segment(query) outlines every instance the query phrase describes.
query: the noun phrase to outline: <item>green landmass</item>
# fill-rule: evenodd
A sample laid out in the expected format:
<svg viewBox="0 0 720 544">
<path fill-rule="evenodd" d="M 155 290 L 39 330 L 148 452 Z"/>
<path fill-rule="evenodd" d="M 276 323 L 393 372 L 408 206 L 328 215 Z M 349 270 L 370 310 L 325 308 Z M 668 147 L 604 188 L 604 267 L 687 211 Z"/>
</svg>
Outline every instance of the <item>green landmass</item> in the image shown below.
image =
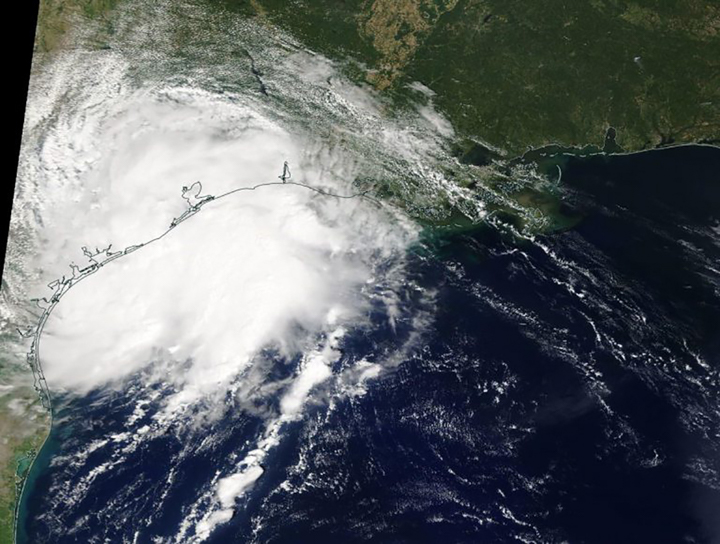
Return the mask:
<svg viewBox="0 0 720 544">
<path fill-rule="evenodd" d="M 452 152 L 458 164 L 447 169 L 447 178 L 479 193 L 492 216 L 524 232 L 570 228 L 579 218 L 564 215 L 554 160 L 547 160 L 546 154 L 572 148 L 577 152 L 634 151 L 665 145 L 697 142 L 720 143 L 720 4 L 712 0 L 589 0 L 583 3 L 566 0 L 523 1 L 517 0 L 195 0 L 225 17 L 252 17 L 259 24 L 286 30 L 307 46 L 341 63 L 348 76 L 359 82 L 367 82 L 388 96 L 396 108 L 414 107 L 418 93 L 407 86 L 419 81 L 435 93 L 431 104 L 447 116 L 457 133 Z M 0 361 L 0 542 L 11 542 L 18 489 L 49 427 L 49 418 L 27 380 L 29 371 L 14 371 L 23 361 L 5 359 L 11 353 L 2 346 Z M 119 3 L 132 4 L 133 0 L 41 0 L 34 51 L 46 58 L 61 49 L 77 47 L 77 33 L 82 34 L 82 47 L 105 49 L 117 31 L 114 12 Z M 200 50 L 222 59 L 212 46 L 233 37 L 213 30 L 213 23 L 189 19 L 173 27 L 172 43 L 190 56 Z M 452 209 L 446 216 L 428 221 L 434 228 L 472 228 L 477 226 L 460 210 Z M 379 195 L 394 200 L 392 184 L 379 188 Z M 186 2 L 176 3 L 172 15 L 181 18 Z M 247 54 L 239 49 L 234 54 L 244 60 Z"/>
<path fill-rule="evenodd" d="M 609 127 L 617 129 L 617 144 L 627 152 L 676 143 L 720 142 L 720 3 L 706 0 L 592 0 L 587 2 L 498 0 L 254 0 L 233 2 L 247 11 L 254 8 L 263 18 L 294 33 L 301 41 L 331 57 L 351 57 L 364 63 L 366 80 L 389 92 L 401 93 L 407 82 L 420 81 L 437 93 L 435 104 L 444 112 L 461 135 L 481 141 L 514 157 L 529 149 L 555 144 L 566 147 L 602 144 Z"/>
<path fill-rule="evenodd" d="M 530 183 L 518 182 L 519 168 L 504 169 L 496 165 L 545 149 L 596 152 L 635 151 L 664 145 L 703 142 L 720 144 L 720 4 L 706 0 L 592 0 L 588 2 L 487 0 L 195 0 L 223 19 L 252 17 L 262 26 L 282 28 L 307 46 L 341 62 L 345 74 L 359 82 L 368 82 L 384 93 L 398 109 L 415 107 L 418 92 L 408 85 L 419 81 L 435 93 L 431 104 L 447 116 L 456 132 L 459 163 L 476 166 L 471 175 L 448 171 L 448 178 L 463 186 L 476 188 L 488 205 L 488 210 L 521 230 L 543 230 L 568 227 L 574 221 L 562 215 L 557 188 L 530 175 Z M 113 12 L 119 1 L 131 8 L 133 0 L 42 0 L 39 16 L 36 50 L 46 52 L 67 46 L 68 27 L 75 25 L 84 29 L 83 45 L 104 48 L 115 32 Z M 187 3 L 173 4 L 168 14 L 176 20 L 171 39 L 177 50 L 212 64 L 212 58 L 225 62 L 216 46 L 229 38 L 221 28 L 196 18 L 184 19 Z"/>
<path fill-rule="evenodd" d="M 14 529 L 15 513 L 21 488 L 30 466 L 48 431 L 50 422 L 48 413 L 42 406 L 38 397 L 33 388 L 28 385 L 12 385 L 2 384 L 0 392 L 0 543 L 10 543 L 14 542 Z M 7 376 L 7 372 L 3 372 L 3 377 Z"/>
<path fill-rule="evenodd" d="M 408 82 L 419 81 L 437 93 L 435 105 L 446 114 L 460 135 L 484 143 L 508 156 L 519 156 L 529 148 L 538 148 L 553 144 L 569 148 L 591 144 L 601 147 L 608 128 L 615 127 L 619 149 L 630 151 L 677 143 L 720 143 L 720 4 L 711 0 L 591 0 L 586 2 L 497 0 L 204 0 L 209 6 L 224 9 L 241 17 L 255 16 L 260 24 L 276 25 L 294 34 L 300 41 L 330 57 L 350 60 L 361 67 L 356 75 L 401 100 Z M 46 52 L 62 46 L 70 24 L 91 18 L 103 32 L 113 33 L 111 12 L 119 0 L 42 0 L 40 8 L 36 47 Z"/>
<path fill-rule="evenodd" d="M 72 30 L 82 27 L 82 22 L 90 20 L 95 22 L 94 28 L 99 23 L 104 33 L 112 34 L 114 30 L 110 13 L 119 0 L 41 0 L 39 5 L 37 25 L 35 40 L 35 50 L 42 52 L 51 52 L 65 47 Z M 98 46 L 103 47 L 102 38 L 98 37 Z"/>
</svg>

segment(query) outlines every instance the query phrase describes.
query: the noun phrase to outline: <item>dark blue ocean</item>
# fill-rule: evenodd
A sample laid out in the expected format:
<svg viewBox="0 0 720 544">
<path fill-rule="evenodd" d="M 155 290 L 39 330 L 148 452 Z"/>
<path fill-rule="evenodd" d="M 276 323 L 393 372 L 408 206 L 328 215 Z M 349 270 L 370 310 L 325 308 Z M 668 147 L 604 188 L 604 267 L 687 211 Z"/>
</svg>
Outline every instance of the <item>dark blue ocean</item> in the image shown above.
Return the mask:
<svg viewBox="0 0 720 544">
<path fill-rule="evenodd" d="M 489 227 L 429 230 L 410 258 L 409 280 L 435 295 L 433 308 L 418 308 L 432 317 L 419 347 L 406 353 L 399 365 L 367 383 L 367 392 L 309 406 L 303 418 L 286 427 L 280 445 L 263 461 L 265 472 L 240 504 L 234 518 L 211 534 L 208 543 L 334 544 L 339 543 L 535 543 L 639 544 L 720 543 L 720 150 L 708 147 L 684 147 L 624 156 L 554 157 L 562 169 L 563 212 L 577 220 L 572 228 L 522 241 Z M 121 393 L 96 392 L 82 398 L 56 398 L 54 431 L 33 468 L 21 508 L 19 543 L 146 543 L 174 541 L 191 500 L 234 455 L 246 453 L 263 426 L 259 417 L 237 409 L 202 428 L 178 427 L 151 441 L 138 440 L 122 457 L 109 457 L 107 446 L 87 449 L 104 437 L 121 433 L 135 406 L 136 386 Z M 378 310 L 371 327 L 348 333 L 339 366 L 392 351 L 411 331 L 401 319 L 393 330 Z M 420 302 L 411 289 L 398 294 L 408 316 Z"/>
</svg>

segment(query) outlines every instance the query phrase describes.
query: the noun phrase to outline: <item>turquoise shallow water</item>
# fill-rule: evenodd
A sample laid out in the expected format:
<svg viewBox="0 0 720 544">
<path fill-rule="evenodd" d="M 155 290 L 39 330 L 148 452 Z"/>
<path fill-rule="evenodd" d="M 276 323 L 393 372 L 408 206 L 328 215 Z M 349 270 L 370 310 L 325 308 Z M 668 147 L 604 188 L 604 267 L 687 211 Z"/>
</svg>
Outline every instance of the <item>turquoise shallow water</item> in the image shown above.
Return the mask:
<svg viewBox="0 0 720 544">
<path fill-rule="evenodd" d="M 239 503 L 234 518 L 211 534 L 207 542 L 396 542 L 400 543 L 550 541 L 581 543 L 716 543 L 720 533 L 716 514 L 720 507 L 720 299 L 720 231 L 720 149 L 687 147 L 626 156 L 562 159 L 565 207 L 582 218 L 573 229 L 519 243 L 486 228 L 434 232 L 425 248 L 409 256 L 408 279 L 437 294 L 431 326 L 420 349 L 404 355 L 398 368 L 369 383 L 365 395 L 338 399 L 331 410 L 321 402 L 286 430 L 282 443 L 264 462 L 265 474 Z M 99 448 L 76 463 L 90 443 L 125 430 L 144 376 L 138 373 L 122 392 L 95 391 L 83 398 L 58 398 L 58 421 L 31 472 L 21 510 L 19 542 L 171 541 L 197 495 L 234 452 L 244 455 L 263 426 L 257 416 L 239 409 L 199 430 L 180 426 L 162 437 L 138 442 L 138 448 L 82 488 L 76 485 L 111 459 L 113 448 Z M 390 328 L 383 305 L 370 309 L 370 326 L 347 332 L 337 369 L 380 353 L 392 353 L 410 331 L 409 319 L 420 311 L 418 297 L 409 289 L 398 292 L 403 318 Z M 278 358 L 268 377 L 277 380 L 294 372 L 299 361 Z M 158 386 L 158 398 L 171 393 Z"/>
<path fill-rule="evenodd" d="M 55 454 L 59 451 L 60 447 L 59 437 L 55 432 L 53 427 L 34 460 L 29 468 L 23 487 L 17 511 L 16 540 L 18 543 L 29 542 L 28 538 L 27 528 L 32 522 L 28 519 L 27 498 L 33 495 L 38 478 L 42 476 L 50 468 L 50 464 Z"/>
</svg>

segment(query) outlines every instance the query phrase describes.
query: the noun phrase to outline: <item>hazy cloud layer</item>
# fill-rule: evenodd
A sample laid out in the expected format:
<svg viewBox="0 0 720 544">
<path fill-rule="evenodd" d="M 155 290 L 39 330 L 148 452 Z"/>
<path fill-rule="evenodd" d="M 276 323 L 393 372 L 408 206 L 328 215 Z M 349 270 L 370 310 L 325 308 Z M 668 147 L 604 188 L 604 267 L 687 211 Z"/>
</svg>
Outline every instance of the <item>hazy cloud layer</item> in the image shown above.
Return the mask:
<svg viewBox="0 0 720 544">
<path fill-rule="evenodd" d="M 308 401 L 324 402 L 334 395 L 360 395 L 383 370 L 398 365 L 419 339 L 427 316 L 404 315 L 402 296 L 409 287 L 404 268 L 407 248 L 417 240 L 418 228 L 394 207 L 361 198 L 337 199 L 294 185 L 273 185 L 215 200 L 160 239 L 108 265 L 74 286 L 52 313 L 41 338 L 41 361 L 51 389 L 78 395 L 105 389 L 122 390 L 138 404 L 124 431 L 97 440 L 83 456 L 108 447 L 110 459 L 68 487 L 60 482 L 55 492 L 69 503 L 82 500 L 100 474 L 118 468 L 145 443 L 166 435 L 170 428 L 200 429 L 204 420 L 221 418 L 231 406 L 260 417 L 264 425 L 252 444 L 202 488 L 176 536 L 177 543 L 204 539 L 216 525 L 230 519 L 236 502 L 263 473 L 261 462 L 281 440 L 285 424 L 302 417 Z M 188 206 L 180 190 L 200 180 L 204 194 L 214 195 L 278 180 L 285 160 L 290 164 L 293 181 L 341 195 L 357 193 L 356 179 L 386 181 L 396 175 L 399 186 L 423 186 L 425 196 L 446 190 L 451 200 L 455 191 L 429 161 L 441 153 L 441 139 L 452 134 L 451 126 L 426 104 L 412 121 L 385 118 L 384 107 L 372 91 L 350 84 L 325 58 L 301 52 L 284 55 L 278 73 L 267 75 L 268 88 L 281 94 L 271 102 L 247 91 L 221 92 L 186 82 L 139 84 L 126 76 L 131 64 L 120 54 L 70 52 L 54 60 L 32 83 L 13 224 L 33 233 L 34 260 L 27 265 L 43 283 L 69 272 L 68 263 L 87 264 L 80 247 L 122 249 L 160 236 Z M 397 349 L 378 360 L 342 361 L 344 336 L 367 325 L 371 308 L 381 306 L 392 330 L 399 321 L 414 331 L 398 339 Z M 84 459 L 58 459 L 54 462 L 81 468 Z M 290 365 L 279 378 L 272 373 L 278 362 Z"/>
</svg>

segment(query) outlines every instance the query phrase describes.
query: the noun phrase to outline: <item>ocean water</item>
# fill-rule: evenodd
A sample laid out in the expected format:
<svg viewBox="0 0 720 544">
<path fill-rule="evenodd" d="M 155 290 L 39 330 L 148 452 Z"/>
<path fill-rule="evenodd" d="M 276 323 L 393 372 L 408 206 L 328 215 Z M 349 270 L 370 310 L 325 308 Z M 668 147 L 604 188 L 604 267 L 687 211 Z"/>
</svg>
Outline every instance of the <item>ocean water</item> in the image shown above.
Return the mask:
<svg viewBox="0 0 720 544">
<path fill-rule="evenodd" d="M 354 384 L 352 391 L 329 391 L 282 428 L 282 436 L 261 461 L 264 472 L 236 501 L 232 516 L 203 536 L 198 525 L 183 529 L 183 523 L 209 504 L 199 499 L 213 481 L 253 450 L 266 422 L 263 414 L 279 410 L 277 394 L 264 396 L 256 412 L 229 395 L 222 400 L 222 417 L 168 426 L 162 434 L 143 435 L 143 426 L 173 390 L 171 385 L 148 381 L 141 370 L 122 389 L 56 398 L 53 433 L 33 468 L 21 507 L 19 543 L 131 542 L 412 543 L 502 543 L 506 542 L 637 543 L 720 543 L 720 210 L 720 149 L 691 146 L 624 156 L 559 157 L 566 210 L 582 218 L 574 228 L 522 241 L 485 226 L 473 229 L 427 229 L 408 251 L 404 286 L 395 290 L 397 319 L 388 319 L 388 304 L 371 305 L 365 325 L 346 331 L 331 369 L 334 374 L 383 355 L 392 361 L 381 375 Z M 269 350 L 266 381 L 277 382 L 293 374 L 300 362 Z M 426 321 L 420 340 L 408 344 L 419 318 Z M 139 398 L 150 399 L 137 411 Z"/>
</svg>

